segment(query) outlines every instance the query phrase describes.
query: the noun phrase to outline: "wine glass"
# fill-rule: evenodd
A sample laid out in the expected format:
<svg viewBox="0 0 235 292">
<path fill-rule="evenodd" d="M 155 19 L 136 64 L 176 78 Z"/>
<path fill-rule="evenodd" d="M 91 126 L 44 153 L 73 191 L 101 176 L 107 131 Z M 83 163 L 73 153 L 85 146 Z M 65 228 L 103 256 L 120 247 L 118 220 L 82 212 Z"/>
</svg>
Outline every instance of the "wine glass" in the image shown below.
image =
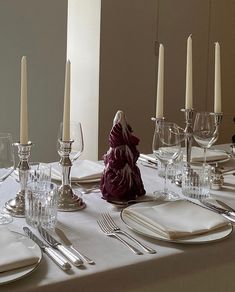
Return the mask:
<svg viewBox="0 0 235 292">
<path fill-rule="evenodd" d="M 155 156 L 160 162 L 164 167 L 165 171 L 164 172 L 164 186 L 163 190 L 157 191 L 154 192 L 154 195 L 158 198 L 170 200 L 175 199 L 179 197 L 178 195 L 171 192 L 167 189 L 167 169 L 168 165 L 173 163 L 177 159 L 181 152 L 181 140 L 178 126 L 174 123 L 165 122 L 161 121 L 156 123 L 156 127 L 154 133 L 152 148 Z"/>
<path fill-rule="evenodd" d="M 84 149 L 84 144 L 82 127 L 80 122 L 71 121 L 70 124 L 70 139 L 74 140 L 73 141 L 70 156 L 71 161 L 73 162 L 77 160 L 80 156 L 82 153 Z M 58 140 L 62 140 L 63 123 L 61 123 L 60 126 L 58 136 Z M 59 149 L 59 147 L 56 148 Z"/>
<path fill-rule="evenodd" d="M 218 137 L 218 133 L 216 130 L 215 118 L 213 114 L 214 113 L 206 112 L 197 112 L 195 119 L 194 126 L 194 138 L 197 143 L 204 149 L 204 158 L 203 163 L 205 166 L 206 162 L 206 152 L 208 148 L 209 148 L 217 141 Z"/>
<path fill-rule="evenodd" d="M 15 163 L 14 156 L 13 142 L 12 137 L 10 133 L 0 133 L 0 183 L 4 182 L 14 170 Z M 6 224 L 12 222 L 12 216 L 9 214 L 1 210 L 0 215 L 0 224 Z"/>
</svg>

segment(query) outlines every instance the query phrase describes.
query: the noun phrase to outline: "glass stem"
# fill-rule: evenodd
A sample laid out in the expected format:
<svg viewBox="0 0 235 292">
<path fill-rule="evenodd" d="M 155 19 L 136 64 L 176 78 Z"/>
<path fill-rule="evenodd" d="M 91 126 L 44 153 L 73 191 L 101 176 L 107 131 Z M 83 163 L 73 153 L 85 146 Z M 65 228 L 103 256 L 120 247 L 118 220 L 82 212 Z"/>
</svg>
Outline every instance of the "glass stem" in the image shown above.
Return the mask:
<svg viewBox="0 0 235 292">
<path fill-rule="evenodd" d="M 205 146 L 204 151 L 204 160 L 203 164 L 206 165 L 206 154 L 207 148 Z"/>
<path fill-rule="evenodd" d="M 168 176 L 167 169 L 167 164 L 164 164 L 164 174 L 165 172 L 164 181 L 164 187 L 163 192 L 166 194 L 168 190 L 167 189 L 167 174 Z"/>
</svg>

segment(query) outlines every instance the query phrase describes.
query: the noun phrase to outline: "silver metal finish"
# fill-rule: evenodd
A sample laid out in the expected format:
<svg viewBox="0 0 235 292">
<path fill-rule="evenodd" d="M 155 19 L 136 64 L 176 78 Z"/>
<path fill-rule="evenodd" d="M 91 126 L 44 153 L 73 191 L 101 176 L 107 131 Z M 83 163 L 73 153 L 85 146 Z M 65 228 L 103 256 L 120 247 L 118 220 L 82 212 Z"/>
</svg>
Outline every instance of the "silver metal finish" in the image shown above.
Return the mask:
<svg viewBox="0 0 235 292">
<path fill-rule="evenodd" d="M 13 144 L 18 148 L 18 155 L 20 160 L 18 165 L 19 177 L 20 187 L 20 191 L 19 191 L 14 199 L 12 199 L 5 203 L 5 209 L 6 209 L 8 213 L 15 217 L 25 217 L 25 191 L 27 183 L 28 177 L 29 166 L 28 159 L 30 155 L 31 145 L 32 147 L 32 142 L 29 141 L 27 144 L 23 144 L 17 143 Z"/>
<path fill-rule="evenodd" d="M 194 110 L 192 109 L 181 109 L 181 111 L 185 113 L 185 122 L 186 126 L 184 131 L 185 135 L 185 140 L 186 156 L 186 160 L 188 164 L 189 164 L 191 160 L 191 156 L 193 137 L 193 120 Z"/>
<path fill-rule="evenodd" d="M 128 233 L 120 229 L 120 227 L 116 225 L 116 224 L 112 218 L 109 213 L 104 213 L 101 215 L 103 219 L 106 223 L 113 231 L 113 232 L 122 234 L 124 235 L 141 247 L 145 252 L 152 254 L 156 253 L 156 250 L 152 249 L 152 248 L 145 245 L 132 236 Z"/>
<path fill-rule="evenodd" d="M 122 238 L 117 234 L 109 227 L 108 227 L 104 221 L 105 220 L 97 220 L 97 222 L 101 230 L 108 236 L 114 237 L 118 239 L 120 241 L 133 252 L 137 255 L 142 255 L 142 252 L 140 251 L 136 248 L 130 244 Z"/>
<path fill-rule="evenodd" d="M 78 266 L 82 265 L 83 263 L 77 256 L 77 255 L 52 237 L 43 227 L 39 227 L 38 230 L 41 235 L 49 245 L 56 249 L 58 249 L 73 265 Z"/>
<path fill-rule="evenodd" d="M 71 265 L 58 253 L 47 245 L 42 242 L 28 227 L 23 227 L 25 234 L 37 244 L 39 245 L 39 246 L 42 250 L 44 252 L 58 265 L 61 269 L 66 271 L 70 269 L 71 269 Z"/>
<path fill-rule="evenodd" d="M 58 211 L 75 211 L 83 209 L 86 206 L 84 202 L 80 197 L 76 196 L 73 190 L 72 189 L 70 181 L 70 175 L 72 164 L 71 159 L 70 161 L 71 146 L 74 140 L 66 141 L 59 140 L 59 148 L 58 152 L 61 158 L 60 160 L 60 164 L 62 168 L 62 184 L 59 188 L 58 209 Z"/>
<path fill-rule="evenodd" d="M 229 215 L 232 215 L 230 211 L 224 209 L 216 206 L 209 202 L 204 200 L 203 200 L 200 202 L 211 210 L 216 212 L 218 213 L 230 221 L 235 223 L 235 218 L 233 218 Z"/>
<path fill-rule="evenodd" d="M 235 209 L 225 203 L 224 202 L 220 200 L 216 200 L 216 202 L 229 211 L 234 212 L 234 213 L 233 217 L 235 214 Z"/>
<path fill-rule="evenodd" d="M 72 243 L 66 235 L 63 230 L 60 229 L 56 227 L 55 230 L 57 234 L 62 240 L 65 245 L 66 245 L 76 253 L 77 253 L 80 259 L 85 262 L 89 264 L 95 264 L 95 262 L 91 259 L 87 257 L 87 256 L 83 254 L 75 248 L 74 247 Z"/>
<path fill-rule="evenodd" d="M 222 122 L 223 117 L 223 113 L 212 113 L 210 114 L 214 115 L 215 121 L 215 128 L 216 126 L 215 130 L 214 135 L 215 138 L 214 143 L 218 140 L 219 134 L 219 127 Z"/>
</svg>

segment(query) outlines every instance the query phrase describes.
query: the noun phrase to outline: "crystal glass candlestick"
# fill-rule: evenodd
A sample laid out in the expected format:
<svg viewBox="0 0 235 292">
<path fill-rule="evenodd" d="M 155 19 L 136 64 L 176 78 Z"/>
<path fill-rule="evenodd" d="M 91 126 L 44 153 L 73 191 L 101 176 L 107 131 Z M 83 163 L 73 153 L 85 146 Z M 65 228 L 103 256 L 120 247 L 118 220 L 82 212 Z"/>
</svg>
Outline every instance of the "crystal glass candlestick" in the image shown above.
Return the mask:
<svg viewBox="0 0 235 292">
<path fill-rule="evenodd" d="M 72 189 L 70 181 L 70 175 L 72 164 L 70 158 L 71 146 L 73 142 L 73 140 L 67 141 L 58 140 L 59 143 L 58 148 L 58 152 L 61 158 L 60 160 L 60 164 L 62 169 L 62 183 L 60 187 L 59 186 L 58 196 L 59 194 L 58 201 L 58 210 L 61 211 L 74 211 L 82 209 L 85 207 L 85 204 L 81 198 L 75 195 L 74 191 Z"/>
<path fill-rule="evenodd" d="M 27 144 L 23 144 L 17 143 L 13 144 L 18 148 L 19 163 L 17 169 L 18 167 L 20 186 L 20 191 L 17 193 L 16 198 L 12 199 L 5 203 L 5 208 L 8 213 L 15 217 L 25 217 L 25 192 L 27 183 L 29 167 L 28 159 L 30 155 L 31 145 L 32 147 L 32 142 L 29 141 Z"/>
<path fill-rule="evenodd" d="M 185 135 L 185 140 L 186 156 L 186 160 L 188 164 L 190 163 L 191 159 L 192 144 L 193 140 L 193 125 L 192 127 L 193 122 L 193 118 L 194 110 L 192 109 L 181 109 L 181 111 L 185 113 L 185 122 L 186 126 L 184 131 Z"/>
</svg>

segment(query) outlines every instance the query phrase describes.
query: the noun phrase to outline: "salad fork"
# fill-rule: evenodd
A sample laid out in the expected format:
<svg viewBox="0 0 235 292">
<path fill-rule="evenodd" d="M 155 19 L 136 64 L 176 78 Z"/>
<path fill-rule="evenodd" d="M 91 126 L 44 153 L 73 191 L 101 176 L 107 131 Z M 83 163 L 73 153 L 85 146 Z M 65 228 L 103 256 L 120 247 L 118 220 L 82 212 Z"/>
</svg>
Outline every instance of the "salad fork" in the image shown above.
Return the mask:
<svg viewBox="0 0 235 292">
<path fill-rule="evenodd" d="M 136 248 L 130 244 L 122 238 L 117 234 L 110 229 L 110 228 L 104 221 L 104 220 L 100 219 L 102 220 L 97 220 L 97 222 L 100 228 L 107 236 L 111 236 L 115 237 L 119 240 L 127 247 L 133 252 L 138 255 L 142 255 L 142 252 L 141 252 Z"/>
<path fill-rule="evenodd" d="M 152 254 L 156 253 L 156 250 L 152 249 L 152 248 L 145 245 L 132 236 L 128 233 L 124 231 L 117 225 L 116 224 L 112 218 L 109 213 L 102 213 L 101 215 L 103 219 L 111 229 L 114 233 L 119 233 L 124 235 L 140 246 L 145 252 Z"/>
</svg>

